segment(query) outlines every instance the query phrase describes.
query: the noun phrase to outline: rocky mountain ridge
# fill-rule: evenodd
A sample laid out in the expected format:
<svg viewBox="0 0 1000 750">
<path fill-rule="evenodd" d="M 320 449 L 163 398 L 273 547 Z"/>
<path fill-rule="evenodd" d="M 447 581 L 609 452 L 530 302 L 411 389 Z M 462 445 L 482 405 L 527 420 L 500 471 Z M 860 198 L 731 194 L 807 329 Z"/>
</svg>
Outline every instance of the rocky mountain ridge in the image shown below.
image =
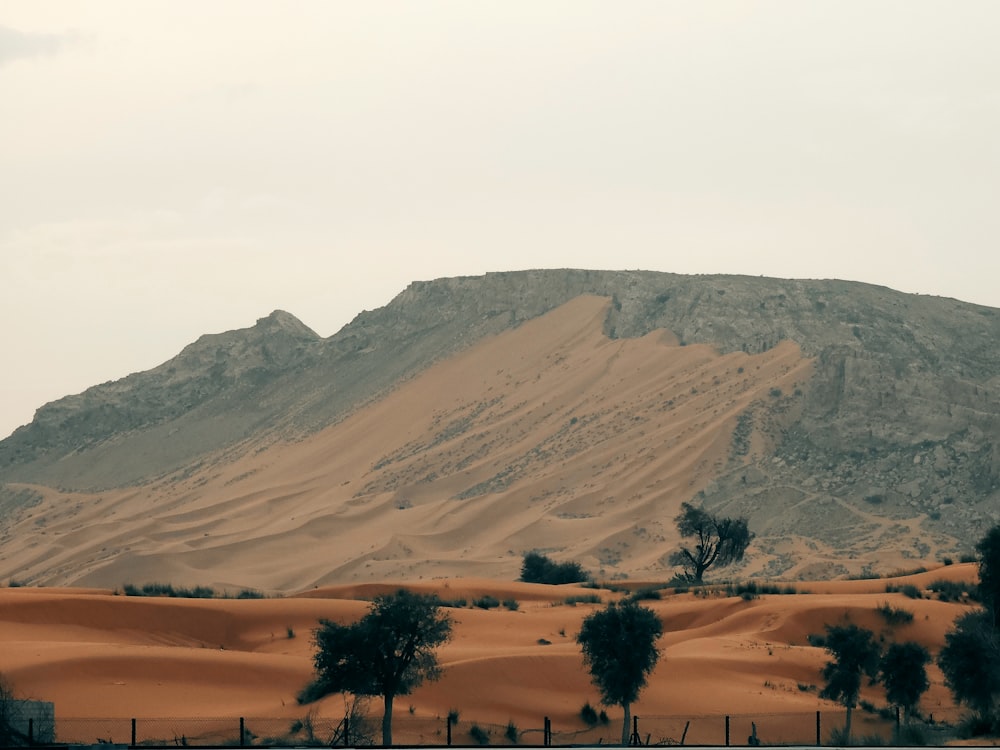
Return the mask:
<svg viewBox="0 0 1000 750">
<path fill-rule="evenodd" d="M 611 300 L 602 327 L 610 339 L 635 339 L 664 328 L 682 345 L 709 344 L 722 353 L 762 354 L 784 341 L 794 342 L 813 360 L 810 381 L 791 393 L 777 388 L 742 411 L 732 432 L 728 459 L 696 497 L 712 509 L 755 517 L 761 547 L 768 552 L 765 574 L 779 576 L 793 567 L 795 554 L 782 546 L 791 533 L 807 530 L 821 546 L 844 551 L 843 564 L 824 563 L 823 574 L 855 572 L 851 556 L 875 555 L 890 535 L 913 538 L 906 556 L 918 561 L 935 549 L 961 551 L 1000 515 L 1000 311 L 955 300 L 911 295 L 853 282 L 788 280 L 730 276 L 687 276 L 635 271 L 550 270 L 502 273 L 413 283 L 385 307 L 364 313 L 326 340 L 280 310 L 244 330 L 202 337 L 166 364 L 43 406 L 31 423 L 0 443 L 0 482 L 6 486 L 2 511 L 11 516 L 26 504 L 25 485 L 87 490 L 142 484 L 195 466 L 207 456 L 250 441 L 260 445 L 298 439 L 333 425 L 429 368 L 482 340 L 516 328 L 580 296 L 595 295 Z"/>
</svg>

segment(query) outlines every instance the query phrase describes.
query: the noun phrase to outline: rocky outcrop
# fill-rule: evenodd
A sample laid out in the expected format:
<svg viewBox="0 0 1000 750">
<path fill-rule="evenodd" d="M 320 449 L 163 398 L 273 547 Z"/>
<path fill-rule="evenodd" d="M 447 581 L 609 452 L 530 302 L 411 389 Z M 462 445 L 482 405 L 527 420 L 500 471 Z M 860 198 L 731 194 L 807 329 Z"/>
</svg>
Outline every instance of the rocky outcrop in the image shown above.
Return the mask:
<svg viewBox="0 0 1000 750">
<path fill-rule="evenodd" d="M 524 323 L 584 293 L 613 300 L 604 328 L 609 337 L 637 337 L 664 327 L 684 344 L 709 343 L 723 352 L 761 353 L 791 339 L 814 361 L 814 375 L 801 393 L 775 393 L 740 416 L 729 461 L 700 499 L 709 506 L 746 514 L 774 554 L 768 573 L 782 573 L 782 537 L 807 528 L 819 551 L 844 549 L 844 534 L 876 550 L 885 528 L 865 521 L 875 516 L 913 523 L 944 548 L 968 545 L 1000 515 L 1000 310 L 850 282 L 549 269 L 414 282 L 383 308 L 362 313 L 335 335 L 324 340 L 287 313 L 276 312 L 247 329 L 202 337 L 164 365 L 42 406 L 31 423 L 0 444 L 0 481 L 84 489 L 137 484 L 196 463 L 208 454 L 253 441 L 284 439 L 326 427 L 423 369 L 487 336 Z M 921 557 L 921 544 L 915 537 L 912 556 Z"/>
</svg>

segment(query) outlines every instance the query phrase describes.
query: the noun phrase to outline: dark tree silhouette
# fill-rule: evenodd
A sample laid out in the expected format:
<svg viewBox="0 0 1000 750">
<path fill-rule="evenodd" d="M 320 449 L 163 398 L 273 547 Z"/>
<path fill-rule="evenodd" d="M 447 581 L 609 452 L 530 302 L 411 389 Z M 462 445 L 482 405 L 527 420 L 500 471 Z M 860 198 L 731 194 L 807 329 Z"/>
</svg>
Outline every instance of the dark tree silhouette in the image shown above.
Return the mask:
<svg viewBox="0 0 1000 750">
<path fill-rule="evenodd" d="M 914 642 L 892 643 L 882 657 L 879 667 L 879 674 L 886 691 L 887 701 L 903 709 L 907 720 L 915 713 L 921 696 L 930 686 L 925 667 L 930 661 L 930 655 L 924 647 Z"/>
<path fill-rule="evenodd" d="M 523 559 L 520 580 L 526 582 L 552 584 L 556 585 L 586 581 L 589 576 L 579 563 L 571 562 L 557 563 L 546 556 L 536 551 L 526 553 Z"/>
<path fill-rule="evenodd" d="M 351 625 L 342 625 L 324 620 L 314 634 L 316 650 L 314 661 L 317 678 L 304 693 L 304 700 L 315 700 L 324 695 L 336 692 L 382 697 L 384 704 L 382 724 L 382 745 L 392 745 L 392 713 L 394 696 L 408 694 L 425 680 L 435 680 L 441 675 L 434 649 L 451 638 L 452 622 L 448 615 L 440 611 L 440 601 L 434 596 L 424 596 L 400 590 L 394 594 L 375 597 L 369 612 L 359 621 Z"/>
<path fill-rule="evenodd" d="M 880 658 L 879 648 L 874 639 L 874 634 L 869 630 L 851 624 L 842 626 L 826 626 L 825 648 L 834 658 L 824 666 L 821 673 L 827 684 L 820 692 L 821 697 L 839 702 L 846 707 L 845 741 L 849 741 L 851 733 L 852 712 L 858 701 L 862 675 L 866 675 L 873 678 L 877 675 Z"/>
<path fill-rule="evenodd" d="M 693 547 L 682 546 L 680 550 L 671 554 L 670 565 L 683 568 L 685 578 L 694 583 L 701 584 L 705 571 L 713 565 L 723 567 L 741 561 L 754 535 L 750 532 L 745 518 L 724 518 L 715 516 L 686 502 L 681 504 L 681 511 L 674 519 L 682 538 L 693 538 Z"/>
<path fill-rule="evenodd" d="M 599 688 L 604 705 L 620 705 L 623 709 L 622 745 L 628 745 L 630 733 L 630 706 L 638 697 L 659 657 L 656 641 L 662 634 L 662 624 L 655 613 L 631 600 L 620 602 L 613 602 L 603 609 L 593 613 L 584 620 L 576 641 L 581 645 L 585 664 L 591 673 L 594 684 Z"/>
<path fill-rule="evenodd" d="M 938 655 L 938 664 L 944 674 L 946 683 L 957 700 L 975 710 L 981 717 L 988 718 L 995 712 L 1000 694 L 1000 638 L 992 623 L 992 616 L 986 610 L 976 610 L 964 614 L 957 619 L 952 630 L 945 637 L 945 644 Z"/>
<path fill-rule="evenodd" d="M 980 596 L 991 616 L 993 629 L 1000 629 L 1000 524 L 993 527 L 977 544 L 976 549 L 979 554 L 979 584 Z"/>
</svg>

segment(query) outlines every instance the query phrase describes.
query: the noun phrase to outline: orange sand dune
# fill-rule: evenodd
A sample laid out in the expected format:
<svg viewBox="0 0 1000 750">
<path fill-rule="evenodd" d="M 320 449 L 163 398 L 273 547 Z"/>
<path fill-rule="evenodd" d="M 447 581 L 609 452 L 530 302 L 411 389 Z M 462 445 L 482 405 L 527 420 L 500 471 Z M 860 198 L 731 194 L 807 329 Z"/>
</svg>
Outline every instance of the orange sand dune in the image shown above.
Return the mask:
<svg viewBox="0 0 1000 750">
<path fill-rule="evenodd" d="M 311 679 L 311 631 L 323 617 L 349 623 L 367 611 L 368 603 L 355 598 L 394 590 L 398 583 L 309 590 L 301 596 L 258 600 L 195 600 L 134 598 L 97 590 L 0 589 L 0 667 L 22 696 L 53 701 L 59 717 L 272 717 L 293 721 L 311 710 L 296 703 L 296 693 Z M 886 580 L 796 584 L 801 594 L 763 596 L 755 600 L 683 593 L 645 602 L 663 620 L 662 657 L 633 712 L 645 718 L 650 735 L 677 738 L 686 720 L 654 717 L 689 717 L 692 721 L 688 742 L 722 743 L 720 716 L 732 715 L 741 742 L 752 718 L 771 740 L 809 741 L 816 711 L 822 710 L 829 729 L 841 722 L 837 707 L 816 695 L 825 652 L 808 644 L 808 635 L 822 633 L 825 625 L 850 621 L 873 630 L 886 642 L 915 639 L 936 654 L 954 619 L 968 606 L 886 592 Z M 412 588 L 451 600 L 486 595 L 518 601 L 518 610 L 448 609 L 455 622 L 454 639 L 439 650 L 444 678 L 396 700 L 397 740 L 424 718 L 423 734 L 454 708 L 464 721 L 538 728 L 546 715 L 560 732 L 584 731 L 578 712 L 585 701 L 599 706 L 599 696 L 584 668 L 575 636 L 584 617 L 601 605 L 565 603 L 584 589 L 456 578 L 415 584 Z M 936 667 L 930 667 L 932 686 L 921 707 L 938 719 L 951 720 L 959 715 Z M 898 580 L 923 586 L 936 579 L 975 580 L 975 566 L 957 565 Z M 875 609 L 885 603 L 912 611 L 913 623 L 890 628 Z M 340 717 L 344 708 L 339 695 L 311 707 L 318 716 Z M 859 729 L 885 730 L 885 723 L 859 711 Z M 865 685 L 862 698 L 880 706 L 886 703 L 880 689 Z M 616 737 L 613 724 L 579 738 Z M 622 595 L 605 590 L 586 590 L 606 602 Z M 619 708 L 608 707 L 610 718 L 620 717 Z"/>
</svg>

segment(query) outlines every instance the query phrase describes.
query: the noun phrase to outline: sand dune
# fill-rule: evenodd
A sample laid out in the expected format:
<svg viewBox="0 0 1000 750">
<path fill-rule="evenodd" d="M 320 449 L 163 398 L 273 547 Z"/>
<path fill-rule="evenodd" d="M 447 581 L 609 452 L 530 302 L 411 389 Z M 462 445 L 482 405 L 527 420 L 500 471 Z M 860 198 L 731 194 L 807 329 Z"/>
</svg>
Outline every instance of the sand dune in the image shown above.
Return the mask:
<svg viewBox="0 0 1000 750">
<path fill-rule="evenodd" d="M 153 581 L 284 592 L 340 583 L 464 576 L 515 578 L 524 552 L 537 548 L 577 560 L 603 578 L 669 577 L 666 560 L 678 535 L 672 521 L 680 505 L 706 486 L 729 459 L 737 417 L 754 401 L 769 401 L 772 391 L 807 388 L 812 366 L 793 343 L 783 342 L 761 355 L 721 354 L 706 345 L 681 346 L 670 332 L 658 331 L 639 339 L 609 339 L 602 330 L 610 300 L 582 296 L 541 317 L 489 339 L 417 376 L 335 426 L 294 443 L 250 444 L 148 485 L 88 495 L 35 487 L 44 499 L 3 530 L 2 567 L 12 578 L 33 584 L 113 587 Z M 769 438 L 759 430 L 749 437 L 750 456 Z M 750 556 L 759 570 L 768 556 L 759 548 Z"/>
<path fill-rule="evenodd" d="M 1 668 L 23 696 L 55 701 L 57 717 L 270 717 L 291 721 L 308 713 L 294 698 L 311 676 L 311 631 L 322 617 L 348 623 L 367 611 L 368 603 L 357 598 L 394 590 L 399 584 L 383 583 L 311 589 L 300 596 L 258 600 L 192 600 L 125 597 L 101 590 L 0 589 Z M 831 728 L 839 721 L 837 707 L 816 695 L 826 652 L 808 645 L 808 635 L 822 632 L 825 625 L 849 621 L 872 629 L 885 640 L 917 640 L 936 654 L 951 623 L 967 606 L 886 592 L 886 580 L 798 583 L 795 595 L 768 595 L 749 601 L 734 597 L 677 594 L 646 602 L 663 620 L 662 659 L 635 708 L 637 716 L 696 718 L 688 740 L 721 743 L 719 716 L 737 716 L 739 733 L 752 715 L 773 742 L 781 736 L 808 740 L 816 710 L 822 710 Z M 448 609 L 455 621 L 454 639 L 439 650 L 444 678 L 397 700 L 397 737 L 406 742 L 407 732 L 430 732 L 452 708 L 460 711 L 463 721 L 538 727 L 546 715 L 561 732 L 585 731 L 578 712 L 585 701 L 598 706 L 599 696 L 583 666 L 575 636 L 584 617 L 600 605 L 565 603 L 566 597 L 595 592 L 606 602 L 622 593 L 472 579 L 422 581 L 412 587 L 450 600 L 488 595 L 519 601 L 518 610 Z M 920 705 L 937 719 L 952 720 L 959 715 L 936 667 L 931 668 L 932 687 Z M 891 582 L 925 587 L 937 579 L 974 580 L 975 566 L 956 564 Z M 912 611 L 913 623 L 890 628 L 875 609 L 885 603 Z M 313 706 L 316 716 L 338 717 L 344 708 L 336 695 Z M 647 719 L 650 734 L 679 732 L 676 720 Z M 885 722 L 859 711 L 859 727 L 885 731 Z M 879 689 L 865 686 L 862 697 L 879 706 L 886 702 Z M 594 730 L 615 737 L 616 727 Z M 618 708 L 608 708 L 610 717 L 621 717 Z"/>
</svg>

